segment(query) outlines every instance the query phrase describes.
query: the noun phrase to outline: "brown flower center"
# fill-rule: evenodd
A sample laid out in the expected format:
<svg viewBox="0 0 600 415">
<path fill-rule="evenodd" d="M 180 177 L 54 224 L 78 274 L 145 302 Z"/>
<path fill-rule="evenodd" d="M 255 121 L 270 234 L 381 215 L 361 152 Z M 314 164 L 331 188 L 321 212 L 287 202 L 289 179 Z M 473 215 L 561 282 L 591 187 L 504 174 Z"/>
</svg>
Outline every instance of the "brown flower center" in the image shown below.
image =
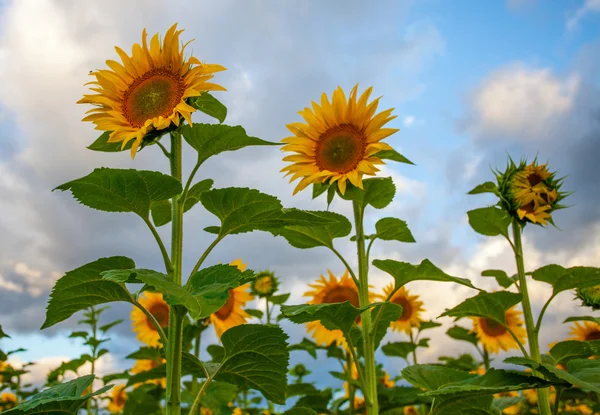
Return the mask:
<svg viewBox="0 0 600 415">
<path fill-rule="evenodd" d="M 600 340 L 600 331 L 595 331 L 587 334 L 585 338 L 585 341 Z"/>
<path fill-rule="evenodd" d="M 327 293 L 323 299 L 322 303 L 338 303 L 348 301 L 355 307 L 357 308 L 360 306 L 359 299 L 357 291 L 349 287 L 341 286 L 334 288 Z M 360 316 L 357 316 L 356 323 L 358 324 L 361 320 Z"/>
<path fill-rule="evenodd" d="M 535 206 L 534 201 L 532 201 L 528 203 L 519 207 L 519 209 L 523 210 L 528 214 L 534 213 L 535 211 Z"/>
<path fill-rule="evenodd" d="M 500 323 L 494 320 L 487 318 L 480 318 L 479 323 L 481 328 L 486 335 L 493 337 L 497 337 L 502 335 L 507 332 L 506 328 Z"/>
<path fill-rule="evenodd" d="M 169 322 L 169 308 L 166 303 L 160 302 L 162 303 L 158 303 L 152 304 L 148 310 L 154 317 L 158 323 L 162 327 L 167 327 Z M 150 320 L 147 320 L 147 325 L 151 330 L 156 331 L 156 329 Z"/>
<path fill-rule="evenodd" d="M 529 183 L 532 187 L 542 182 L 542 178 L 537 173 L 533 173 L 529 175 L 528 174 L 527 179 Z"/>
<path fill-rule="evenodd" d="M 123 113 L 126 119 L 135 127 L 142 127 L 147 120 L 162 116 L 166 118 L 172 115 L 173 110 L 177 104 L 181 101 L 185 88 L 182 78 L 166 69 L 162 68 L 158 68 L 147 72 L 141 77 L 136 79 L 130 86 L 123 98 Z"/>
<path fill-rule="evenodd" d="M 366 147 L 366 139 L 362 131 L 353 125 L 349 124 L 342 124 L 328 130 L 321 136 L 316 149 L 316 163 L 321 171 L 326 170 L 341 173 L 346 173 L 355 169 L 364 156 Z"/>
<path fill-rule="evenodd" d="M 402 297 L 398 297 L 400 298 L 391 299 L 393 303 L 401 306 L 403 310 L 402 314 L 398 320 L 401 321 L 405 321 L 409 320 L 412 316 L 413 312 L 413 308 L 409 301 L 406 298 Z"/>
<path fill-rule="evenodd" d="M 226 320 L 228 316 L 232 313 L 235 303 L 235 295 L 234 291 L 230 289 L 229 292 L 230 296 L 226 302 L 219 310 L 214 313 L 216 317 L 220 319 L 221 320 Z"/>
<path fill-rule="evenodd" d="M 126 399 L 124 388 L 119 391 L 119 392 L 113 399 L 114 404 L 119 407 L 123 407 L 125 405 Z"/>
</svg>

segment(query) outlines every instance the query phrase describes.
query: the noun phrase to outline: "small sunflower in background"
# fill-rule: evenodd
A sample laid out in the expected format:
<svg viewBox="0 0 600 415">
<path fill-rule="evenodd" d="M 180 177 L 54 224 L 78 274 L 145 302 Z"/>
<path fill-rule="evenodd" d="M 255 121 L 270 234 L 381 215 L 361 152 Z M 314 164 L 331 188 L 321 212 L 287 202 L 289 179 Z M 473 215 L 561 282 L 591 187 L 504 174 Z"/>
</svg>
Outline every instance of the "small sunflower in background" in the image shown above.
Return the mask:
<svg viewBox="0 0 600 415">
<path fill-rule="evenodd" d="M 153 369 L 157 367 L 162 363 L 166 363 L 166 359 L 163 358 L 161 361 L 157 360 L 149 359 L 142 359 L 136 360 L 135 364 L 130 370 L 131 374 L 136 374 L 148 371 Z M 159 385 L 163 388 L 166 388 L 166 378 L 162 378 L 156 379 L 149 380 L 144 383 L 150 383 L 154 384 Z M 140 387 L 143 383 L 142 383 L 134 384 L 134 388 Z"/>
<path fill-rule="evenodd" d="M 117 385 L 112 388 L 111 394 L 111 400 L 107 407 L 108 411 L 115 414 L 122 412 L 125 406 L 127 398 L 127 394 L 125 390 L 126 386 L 124 385 Z"/>
<path fill-rule="evenodd" d="M 350 277 L 347 270 L 339 280 L 332 272 L 328 270 L 329 281 L 323 275 L 313 284 L 308 284 L 313 290 L 304 293 L 304 296 L 313 298 L 306 304 L 321 304 L 338 303 L 348 301 L 355 307 L 359 308 L 359 295 L 357 286 Z M 334 343 L 338 345 L 346 345 L 342 330 L 328 330 L 322 325 L 320 321 L 313 321 L 306 324 L 307 332 L 311 333 L 317 344 L 324 346 L 328 346 Z M 357 319 L 357 323 L 360 323 L 360 315 Z"/>
<path fill-rule="evenodd" d="M 600 324 L 590 321 L 585 321 L 581 322 L 575 322 L 569 334 L 573 335 L 572 340 L 587 341 L 600 340 Z"/>
<path fill-rule="evenodd" d="M 383 371 L 383 377 L 382 377 L 379 379 L 382 385 L 386 388 L 390 388 L 395 386 L 395 381 L 391 379 L 390 374 L 385 371 Z"/>
<path fill-rule="evenodd" d="M 247 302 L 255 298 L 248 292 L 249 284 L 245 284 L 229 291 L 229 297 L 225 304 L 218 310 L 209 317 L 214 326 L 217 337 L 220 338 L 224 332 L 231 328 L 245 323 L 250 316 L 243 308 Z M 241 258 L 231 262 L 230 265 L 237 266 L 240 271 L 244 271 L 248 265 L 243 263 Z"/>
<path fill-rule="evenodd" d="M 150 319 L 139 309 L 139 308 L 133 307 L 131 314 L 131 319 L 133 324 L 133 330 L 136 334 L 137 339 L 150 347 L 158 347 L 161 345 L 160 340 L 160 336 L 156 328 Z M 161 293 L 144 292 L 138 301 L 156 320 L 161 327 L 168 327 L 169 319 L 169 305 L 164 301 Z"/>
<path fill-rule="evenodd" d="M 501 413 L 508 415 L 519 415 L 521 412 L 522 407 L 521 402 L 518 402 L 518 403 L 511 406 L 503 409 Z M 508 392 L 503 392 L 495 394 L 494 395 L 495 398 L 510 397 L 518 397 L 519 393 L 515 391 L 506 391 Z"/>
<path fill-rule="evenodd" d="M 538 402 L 537 393 L 536 389 L 527 389 L 523 391 L 523 395 L 526 399 L 527 403 L 531 406 L 536 406 Z M 549 389 L 549 400 L 551 405 L 554 405 L 556 398 L 556 392 L 555 388 L 551 386 Z M 531 372 L 530 369 L 525 372 Z"/>
<path fill-rule="evenodd" d="M 251 283 L 251 292 L 252 294 L 261 298 L 271 297 L 277 290 L 279 286 L 279 280 L 275 277 L 274 272 L 266 270 L 258 273 L 255 280 Z"/>
<path fill-rule="evenodd" d="M 555 210 L 565 208 L 559 203 L 568 195 L 560 191 L 563 179 L 556 179 L 556 173 L 548 170 L 547 164 L 539 165 L 535 159 L 531 165 L 522 160 L 517 166 L 512 159 L 504 172 L 496 172 L 498 184 L 498 193 L 501 200 L 500 204 L 509 214 L 523 223 L 531 223 L 544 226 L 552 223 L 552 214 Z"/>
<path fill-rule="evenodd" d="M 410 295 L 409 291 L 404 287 L 402 287 L 397 291 L 396 291 L 389 301 L 402 307 L 402 314 L 396 321 L 392 322 L 390 326 L 393 331 L 402 331 L 408 334 L 410 333 L 413 327 L 419 327 L 422 320 L 420 316 L 423 309 L 423 302 L 418 301 L 419 297 L 418 295 Z M 384 300 L 394 291 L 394 284 L 390 284 L 384 288 L 384 295 L 379 297 Z"/>
<path fill-rule="evenodd" d="M 148 46 L 146 29 L 142 33 L 142 44 L 133 44 L 131 57 L 119 47 L 114 47 L 122 62 L 107 60 L 108 69 L 91 72 L 95 79 L 91 84 L 90 90 L 97 94 L 85 95 L 78 103 L 95 105 L 83 120 L 93 122 L 98 130 L 111 132 L 107 142 L 114 143 L 122 142 L 122 150 L 132 139 L 131 154 L 133 159 L 147 133 L 156 130 L 165 130 L 172 125 L 179 126 L 182 118 L 192 125 L 191 114 L 197 110 L 187 102 L 189 98 L 199 96 L 205 91 L 225 91 L 222 86 L 208 82 L 215 72 L 226 70 L 223 66 L 203 63 L 193 56 L 185 59 L 184 54 L 185 48 L 190 42 L 180 46 L 179 36 L 184 30 L 177 30 L 177 23 L 167 30 L 162 43 L 157 32 L 151 39 Z"/>
<path fill-rule="evenodd" d="M 518 345 L 505 326 L 493 319 L 481 317 L 471 317 L 473 324 L 473 330 L 477 335 L 478 339 L 489 353 L 499 353 L 500 350 L 506 351 L 512 349 L 518 349 Z M 506 325 L 510 328 L 521 343 L 525 342 L 527 337 L 526 330 L 523 326 L 524 323 L 520 316 L 522 313 L 513 307 L 506 311 L 505 317 Z"/>
<path fill-rule="evenodd" d="M 6 410 L 11 409 L 17 406 L 18 399 L 17 398 L 16 394 L 15 394 L 11 392 L 3 392 L 0 396 L 0 407 L 3 411 Z"/>
<path fill-rule="evenodd" d="M 12 369 L 11 365 L 4 361 L 1 361 L 0 359 L 0 372 L 3 372 L 12 370 Z M 4 375 L 0 374 L 0 384 L 4 382 L 5 381 L 3 376 Z"/>
<path fill-rule="evenodd" d="M 594 412 L 590 406 L 584 403 L 576 402 L 571 405 L 571 404 L 566 403 L 565 406 L 564 410 L 567 412 L 571 413 L 575 413 L 583 415 L 592 415 L 595 413 Z"/>
<path fill-rule="evenodd" d="M 421 415 L 421 412 L 420 412 L 418 407 L 413 405 L 409 405 L 411 406 L 404 406 L 403 409 L 403 415 Z"/>
<path fill-rule="evenodd" d="M 286 125 L 293 135 L 283 139 L 282 151 L 296 153 L 282 158 L 290 164 L 281 171 L 292 176 L 290 182 L 300 179 L 294 191 L 294 195 L 311 184 L 322 183 L 332 184 L 336 182 L 340 192 L 344 195 L 348 182 L 357 187 L 362 188 L 362 179 L 364 175 L 374 176 L 379 169 L 375 165 L 385 164 L 376 154 L 383 150 L 394 150 L 391 146 L 381 141 L 399 130 L 382 127 L 397 116 L 391 116 L 393 109 L 389 109 L 376 114 L 380 97 L 368 103 L 372 90 L 371 86 L 357 99 L 357 84 L 347 97 L 340 86 L 333 93 L 331 103 L 326 93 L 322 93 L 320 105 L 312 101 L 312 109 L 306 108 L 299 113 L 307 123 L 296 122 Z"/>
</svg>

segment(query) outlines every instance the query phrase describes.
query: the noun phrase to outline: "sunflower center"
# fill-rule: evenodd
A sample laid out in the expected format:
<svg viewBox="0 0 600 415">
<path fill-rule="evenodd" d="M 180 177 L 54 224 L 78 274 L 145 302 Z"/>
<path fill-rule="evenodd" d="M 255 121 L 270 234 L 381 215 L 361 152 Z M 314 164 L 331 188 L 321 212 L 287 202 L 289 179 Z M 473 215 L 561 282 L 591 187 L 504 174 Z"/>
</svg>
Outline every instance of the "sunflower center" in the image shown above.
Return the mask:
<svg viewBox="0 0 600 415">
<path fill-rule="evenodd" d="M 346 173 L 355 169 L 364 156 L 366 145 L 366 139 L 361 131 L 353 125 L 347 124 L 342 124 L 327 131 L 321 136 L 316 149 L 316 163 L 321 171 L 326 170 L 341 173 Z"/>
<path fill-rule="evenodd" d="M 535 206 L 534 201 L 532 201 L 518 208 L 522 210 L 529 214 L 531 213 L 534 213 L 535 209 Z"/>
<path fill-rule="evenodd" d="M 528 175 L 527 179 L 529 183 L 532 187 L 542 182 L 542 180 L 541 176 L 536 173 L 534 173 L 529 175 Z"/>
<path fill-rule="evenodd" d="M 161 327 L 167 327 L 169 320 L 169 306 L 165 303 L 157 303 L 150 306 L 148 310 L 154 317 L 157 321 Z M 156 329 L 150 320 L 147 320 L 147 325 L 151 330 L 156 331 Z"/>
<path fill-rule="evenodd" d="M 336 287 L 329 291 L 323 299 L 323 303 L 338 303 L 348 301 L 355 307 L 359 308 L 359 298 L 357 292 L 351 288 L 342 286 L 343 287 Z"/>
<path fill-rule="evenodd" d="M 585 338 L 585 341 L 600 340 L 600 331 L 593 331 L 595 332 L 588 333 Z"/>
<path fill-rule="evenodd" d="M 401 306 L 403 310 L 401 315 L 398 320 L 401 321 L 405 321 L 409 320 L 412 316 L 413 310 L 413 308 L 409 301 L 405 298 L 399 298 L 391 300 L 393 303 Z"/>
<path fill-rule="evenodd" d="M 135 127 L 142 127 L 147 121 L 156 117 L 162 116 L 166 118 L 172 115 L 173 110 L 180 101 L 185 88 L 181 77 L 163 68 L 158 68 L 147 72 L 141 77 L 135 80 L 124 95 L 123 102 L 123 113 L 127 120 Z"/>
<path fill-rule="evenodd" d="M 234 293 L 233 290 L 229 290 L 230 295 L 228 299 L 224 305 L 217 311 L 214 313 L 216 317 L 220 319 L 221 320 L 226 320 L 233 310 L 235 303 Z"/>
<path fill-rule="evenodd" d="M 494 320 L 487 318 L 481 318 L 479 321 L 481 327 L 485 334 L 492 337 L 497 337 L 502 335 L 507 332 L 506 328 L 500 323 Z"/>
<path fill-rule="evenodd" d="M 121 407 L 125 405 L 125 403 L 126 399 L 124 390 L 121 390 L 118 394 L 114 399 L 114 403 L 119 407 Z"/>
</svg>

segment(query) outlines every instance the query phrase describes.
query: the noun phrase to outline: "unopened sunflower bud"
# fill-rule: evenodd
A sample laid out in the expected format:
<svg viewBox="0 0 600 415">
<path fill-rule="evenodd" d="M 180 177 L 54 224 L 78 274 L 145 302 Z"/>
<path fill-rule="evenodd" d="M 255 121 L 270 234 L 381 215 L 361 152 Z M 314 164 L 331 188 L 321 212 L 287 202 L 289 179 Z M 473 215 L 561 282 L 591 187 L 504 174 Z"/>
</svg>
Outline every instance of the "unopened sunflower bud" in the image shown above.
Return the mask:
<svg viewBox="0 0 600 415">
<path fill-rule="evenodd" d="M 583 301 L 583 305 L 590 307 L 594 310 L 600 310 L 600 285 L 589 287 L 585 288 L 577 289 L 577 297 Z"/>
<path fill-rule="evenodd" d="M 262 298 L 271 296 L 277 291 L 279 283 L 273 272 L 269 271 L 264 271 L 259 273 L 255 280 L 253 282 L 251 288 L 253 294 L 257 296 Z"/>
</svg>

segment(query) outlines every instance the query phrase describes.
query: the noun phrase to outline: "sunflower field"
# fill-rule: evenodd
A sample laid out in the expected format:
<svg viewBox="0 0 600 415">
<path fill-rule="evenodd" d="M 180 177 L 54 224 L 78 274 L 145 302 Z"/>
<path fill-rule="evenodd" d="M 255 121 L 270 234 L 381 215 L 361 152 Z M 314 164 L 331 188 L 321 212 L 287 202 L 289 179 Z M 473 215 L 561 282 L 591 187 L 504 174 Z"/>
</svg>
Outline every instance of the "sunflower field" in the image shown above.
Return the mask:
<svg viewBox="0 0 600 415">
<path fill-rule="evenodd" d="M 248 135 L 243 126 L 226 124 L 227 109 L 217 98 L 226 91 L 217 74 L 227 68 L 195 58 L 176 23 L 163 34 L 148 35 L 145 30 L 129 52 L 116 46 L 116 56 L 107 57 L 106 68 L 90 72 L 89 92 L 77 104 L 87 104 L 85 120 L 102 132 L 88 149 L 108 153 L 129 152 L 133 164 L 150 148 L 165 156 L 165 171 L 97 167 L 87 175 L 57 186 L 54 192 L 68 192 L 79 203 L 94 210 L 135 216 L 147 229 L 141 237 L 156 241 L 154 255 L 161 258 L 162 269 L 139 268 L 133 258 L 106 252 L 59 277 L 49 297 L 42 331 L 77 315 L 80 328 L 69 335 L 88 351 L 50 371 L 42 388 L 22 381 L 30 366 L 13 367 L 10 358 L 21 351 L 0 348 L 0 413 L 8 415 L 61 414 L 226 415 L 402 414 L 407 415 L 600 414 L 600 268 L 551 264 L 532 270 L 524 253 L 524 235 L 534 227 L 548 228 L 560 220 L 560 210 L 569 207 L 569 179 L 536 158 L 507 158 L 505 165 L 495 167 L 470 194 L 492 196 L 496 202 L 466 212 L 471 231 L 506 243 L 514 255 L 515 276 L 500 268 L 481 272 L 496 288 L 486 291 L 470 280 L 446 271 L 424 257 L 418 264 L 371 256 L 375 244 L 416 244 L 408 223 L 396 217 L 383 217 L 374 223 L 365 219 L 369 211 L 385 209 L 397 196 L 394 181 L 380 172 L 383 165 L 394 164 L 406 169 L 419 167 L 385 141 L 400 130 L 386 125 L 397 116 L 372 96 L 376 87 L 329 90 L 299 110 L 297 120 L 287 125 L 289 136 L 276 143 Z M 204 264 L 217 244 L 232 236 L 252 232 L 265 232 L 299 250 L 321 249 L 340 263 L 338 269 L 326 269 L 304 288 L 304 303 L 292 303 L 277 270 L 251 269 L 253 260 L 231 253 L 230 263 Z M 207 160 L 234 151 L 250 152 L 252 146 L 270 146 L 286 164 L 281 173 L 293 184 L 293 193 L 312 192 L 313 209 L 286 206 L 263 190 L 238 187 L 215 188 L 212 178 L 198 179 Z M 130 325 L 140 345 L 126 357 L 132 365 L 125 371 L 97 377 L 95 364 L 110 349 L 112 329 L 119 325 Z M 565 320 L 572 334 L 549 345 L 539 343 L 545 315 L 557 295 L 569 291 L 582 312 Z M 453 324 L 443 333 L 441 320 L 424 318 L 427 305 L 413 284 L 425 280 L 430 286 L 463 287 L 471 295 L 440 314 Z M 462 354 L 423 360 L 423 352 L 442 337 L 461 343 Z M 202 230 L 187 226 L 184 218 L 190 209 L 203 209 L 213 217 Z M 531 281 L 549 285 L 551 293 L 540 311 L 532 307 Z M 208 232 L 213 241 L 206 247 L 183 245 L 183 233 Z M 315 372 L 329 361 L 336 365 L 325 388 L 315 386 Z M 118 320 L 106 321 L 107 309 L 115 302 L 126 303 L 131 312 Z M 291 342 L 281 324 L 287 320 L 306 331 L 302 342 Z M 383 355 L 404 363 L 402 371 L 391 371 L 375 357 Z M 369 276 L 375 270 L 389 277 L 384 289 L 375 290 Z M 192 122 L 193 112 L 211 116 L 214 123 Z M 329 209 L 335 199 L 349 208 L 342 214 Z M 337 248 L 342 241 L 354 246 L 351 256 Z M 289 364 L 292 355 L 302 355 L 309 364 Z M 195 256 L 194 266 L 184 271 L 184 257 Z M 184 168 L 184 154 L 192 154 L 196 164 Z M 218 342 L 207 345 L 205 333 L 214 332 Z M 0 341 L 11 336 L 0 328 Z M 502 352 L 512 352 L 509 358 L 498 359 Z M 170 229 L 168 240 L 158 229 Z"/>
</svg>

